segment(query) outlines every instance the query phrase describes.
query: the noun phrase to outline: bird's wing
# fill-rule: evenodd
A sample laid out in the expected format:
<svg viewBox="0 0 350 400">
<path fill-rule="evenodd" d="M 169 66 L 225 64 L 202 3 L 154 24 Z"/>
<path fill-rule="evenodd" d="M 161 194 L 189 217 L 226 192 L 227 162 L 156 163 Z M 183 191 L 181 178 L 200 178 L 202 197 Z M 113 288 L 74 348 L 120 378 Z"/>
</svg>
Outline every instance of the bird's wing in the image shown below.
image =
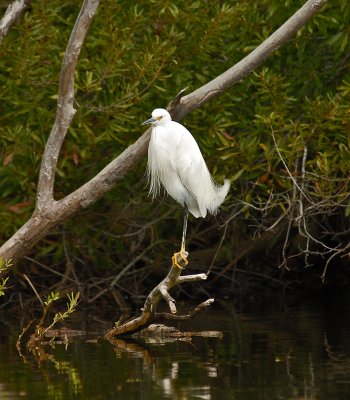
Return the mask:
<svg viewBox="0 0 350 400">
<path fill-rule="evenodd" d="M 196 217 L 200 216 L 205 217 L 208 212 L 215 214 L 218 208 L 224 199 L 229 189 L 229 183 L 227 180 L 223 186 L 217 185 L 213 180 L 207 167 L 200 150 L 195 140 L 189 131 L 183 126 L 173 121 L 165 126 L 159 126 L 152 131 L 152 138 L 149 147 L 149 152 L 148 169 L 151 180 L 151 193 L 156 194 L 159 188 L 161 182 L 168 194 L 181 204 L 187 204 L 189 211 Z"/>
<path fill-rule="evenodd" d="M 176 130 L 178 137 L 176 145 L 174 149 L 172 162 L 181 182 L 191 197 L 192 198 L 187 199 L 187 203 L 198 209 L 201 216 L 205 216 L 207 212 L 206 199 L 209 192 L 212 193 L 212 179 L 197 143 L 189 131 L 180 124 L 181 130 L 177 125 Z"/>
</svg>

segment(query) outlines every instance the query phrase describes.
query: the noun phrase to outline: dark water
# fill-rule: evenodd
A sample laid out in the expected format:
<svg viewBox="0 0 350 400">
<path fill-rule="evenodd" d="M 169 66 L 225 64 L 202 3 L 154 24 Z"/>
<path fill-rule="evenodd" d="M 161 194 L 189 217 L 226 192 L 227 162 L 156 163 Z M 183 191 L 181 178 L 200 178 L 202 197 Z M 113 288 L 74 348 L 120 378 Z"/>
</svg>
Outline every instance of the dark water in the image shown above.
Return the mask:
<svg viewBox="0 0 350 400">
<path fill-rule="evenodd" d="M 57 400 L 74 399 L 221 399 L 270 399 L 323 399 L 331 400 L 350 399 L 350 311 L 336 306 L 319 310 L 301 309 L 267 316 L 237 315 L 230 306 L 217 307 L 199 317 L 189 325 L 181 324 L 183 330 L 199 329 L 222 330 L 223 339 L 197 337 L 190 340 L 159 344 L 155 343 L 119 342 L 117 348 L 104 341 L 89 344 L 82 340 L 69 344 L 67 348 L 63 345 L 57 345 L 53 348 L 47 347 L 35 357 L 26 351 L 21 358 L 16 349 L 16 335 L 6 335 L 6 329 L 1 325 L 0 362 L 0 399 L 53 399 Z"/>
</svg>

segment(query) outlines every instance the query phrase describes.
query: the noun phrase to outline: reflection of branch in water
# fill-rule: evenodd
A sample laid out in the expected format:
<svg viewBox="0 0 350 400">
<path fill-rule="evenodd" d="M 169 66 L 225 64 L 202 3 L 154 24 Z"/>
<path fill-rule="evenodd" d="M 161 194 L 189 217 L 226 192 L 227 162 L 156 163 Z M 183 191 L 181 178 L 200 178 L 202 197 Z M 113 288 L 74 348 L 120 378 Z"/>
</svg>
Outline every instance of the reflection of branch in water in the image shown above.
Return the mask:
<svg viewBox="0 0 350 400">
<path fill-rule="evenodd" d="M 56 344 L 63 344 L 66 351 L 68 347 L 68 341 L 67 332 L 70 331 L 65 329 L 48 331 L 49 341 L 42 341 L 43 337 L 39 339 L 37 338 L 38 334 L 30 332 L 30 328 L 37 332 L 39 324 L 33 325 L 36 320 L 31 320 L 23 329 L 16 343 L 16 348 L 21 359 L 33 369 L 38 369 L 42 374 L 47 384 L 48 389 L 50 389 L 55 392 L 58 391 L 57 384 L 53 385 L 51 382 L 49 369 L 46 363 L 48 361 L 53 364 L 58 374 L 66 374 L 71 387 L 73 388 L 75 394 L 81 393 L 83 387 L 81 378 L 76 368 L 72 366 L 70 362 L 64 361 L 56 361 L 53 355 L 48 353 L 46 349 L 54 349 Z M 57 336 L 60 337 L 60 341 L 55 340 Z M 63 395 L 62 393 L 59 395 L 60 399 Z M 50 337 L 49 334 L 55 334 L 55 335 Z M 71 331 L 74 333 L 82 331 Z"/>
<path fill-rule="evenodd" d="M 300 394 L 300 382 L 295 377 L 294 373 L 292 372 L 293 368 L 291 364 L 291 360 L 295 357 L 292 357 L 293 349 L 289 349 L 288 353 L 284 356 L 285 360 L 286 372 L 289 382 L 289 387 L 292 393 L 292 397 L 288 397 L 292 400 L 316 400 L 316 389 L 314 371 L 314 367 L 311 353 L 309 354 L 308 363 L 308 376 L 304 378 L 304 385 L 303 389 L 304 391 L 302 397 Z"/>
<path fill-rule="evenodd" d="M 125 352 L 131 354 L 135 357 L 143 358 L 147 365 L 152 365 L 154 359 L 154 355 L 145 347 L 135 342 L 132 342 L 120 339 L 114 339 L 113 342 L 115 352 L 117 356 L 118 357 L 119 357 L 121 352 Z"/>
<path fill-rule="evenodd" d="M 323 342 L 324 344 L 324 348 L 326 353 L 329 358 L 329 360 L 336 363 L 341 362 L 345 362 L 345 360 L 348 364 L 348 367 L 350 367 L 350 359 L 345 356 L 347 355 L 339 353 L 333 350 L 332 351 L 332 346 L 329 344 L 326 331 L 325 333 L 324 331 L 324 338 Z"/>
<path fill-rule="evenodd" d="M 26 394 L 27 394 L 26 391 L 19 391 L 9 390 L 6 383 L 0 382 L 0 399 L 5 400 L 14 400 L 21 399 L 25 398 Z"/>
<path fill-rule="evenodd" d="M 285 355 L 284 360 L 286 367 L 286 372 L 289 379 L 289 385 L 292 395 L 291 399 L 300 400 L 315 400 L 317 398 L 317 387 L 321 384 L 316 383 L 315 374 L 315 367 L 312 353 L 309 353 L 306 372 L 308 372 L 304 378 L 304 386 L 302 396 L 300 393 L 300 377 L 296 379 L 295 375 L 298 375 L 292 370 L 298 368 L 298 363 L 293 368 L 292 361 L 293 359 L 292 354 L 292 350 L 289 350 L 287 354 Z M 323 343 L 325 352 L 328 358 L 328 362 L 323 363 L 326 369 L 327 381 L 331 382 L 332 385 L 336 385 L 340 381 L 344 382 L 348 380 L 350 369 L 350 358 L 345 355 L 334 350 L 328 340 L 326 331 L 324 332 Z"/>
<path fill-rule="evenodd" d="M 72 387 L 74 395 L 78 395 L 82 393 L 83 386 L 81 377 L 77 369 L 70 362 L 64 361 L 56 361 L 55 356 L 46 352 L 47 346 L 36 345 L 31 347 L 27 345 L 26 349 L 34 362 L 30 361 L 29 357 L 22 351 L 21 345 L 21 341 L 19 340 L 16 345 L 19 355 L 25 364 L 27 364 L 33 368 L 37 368 L 42 374 L 47 384 L 48 389 L 50 389 L 55 392 L 59 391 L 60 389 L 57 385 L 57 383 L 53 384 L 51 382 L 51 377 L 49 371 L 48 365 L 43 362 L 49 361 L 54 367 L 58 374 L 65 375 L 67 376 L 70 387 Z M 57 398 L 64 398 L 62 386 L 62 393 L 57 393 Z M 56 344 L 53 340 L 48 343 L 52 349 Z"/>
<path fill-rule="evenodd" d="M 179 379 L 183 379 L 187 372 L 187 362 L 186 366 L 176 359 L 176 353 L 172 353 L 169 363 L 165 366 L 163 355 L 158 353 L 160 349 L 164 350 L 164 347 L 155 346 L 149 347 L 145 347 L 149 343 L 148 338 L 144 342 L 144 346 L 139 342 L 131 341 L 131 339 L 113 339 L 113 343 L 117 357 L 121 357 L 122 352 L 129 353 L 132 358 L 138 357 L 144 360 L 143 375 L 146 368 L 149 372 L 148 376 L 150 376 L 152 380 L 162 391 L 163 395 L 172 399 L 177 400 L 192 398 L 212 399 L 211 384 L 199 385 L 194 385 L 192 381 L 179 383 Z M 219 375 L 217 370 L 218 366 L 217 362 L 208 360 L 205 361 L 198 359 L 195 368 L 201 371 L 205 371 L 208 378 L 215 378 Z M 204 335 L 210 332 L 197 332 Z M 183 335 L 185 332 L 174 330 Z M 180 340 L 172 338 L 172 342 Z M 185 340 L 185 343 L 189 344 L 190 341 Z M 134 378 L 139 380 L 139 377 Z"/>
</svg>

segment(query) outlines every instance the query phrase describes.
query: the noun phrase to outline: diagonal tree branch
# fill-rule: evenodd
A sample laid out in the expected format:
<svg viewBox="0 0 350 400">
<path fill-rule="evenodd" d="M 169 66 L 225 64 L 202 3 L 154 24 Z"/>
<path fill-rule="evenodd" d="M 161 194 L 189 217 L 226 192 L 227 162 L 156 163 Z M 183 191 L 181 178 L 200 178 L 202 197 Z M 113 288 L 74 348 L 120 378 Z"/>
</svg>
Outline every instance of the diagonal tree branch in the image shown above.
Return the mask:
<svg viewBox="0 0 350 400">
<path fill-rule="evenodd" d="M 264 60 L 283 44 L 289 40 L 299 29 L 307 23 L 328 0 L 308 0 L 303 6 L 274 33 L 246 57 L 221 75 L 188 95 L 181 97 L 183 93 L 182 90 L 176 98 L 180 97 L 180 101 L 176 102 L 175 108 L 171 102 L 170 104 L 173 116 L 177 120 L 181 120 L 189 113 L 233 86 L 252 71 L 262 64 Z M 94 202 L 102 196 L 105 192 L 109 190 L 126 175 L 128 171 L 135 167 L 144 155 L 146 153 L 151 130 L 149 129 L 132 145 L 123 152 L 90 181 L 73 193 L 72 196 L 78 196 L 82 198 L 83 204 L 87 202 Z M 89 193 L 89 198 L 84 197 L 87 190 Z M 98 192 L 102 189 L 103 193 Z"/>
<path fill-rule="evenodd" d="M 46 147 L 39 178 L 38 195 L 36 209 L 31 219 L 14 234 L 0 249 L 0 258 L 7 259 L 17 259 L 28 253 L 32 247 L 54 227 L 66 220 L 83 208 L 87 207 L 100 198 L 118 182 L 122 180 L 128 172 L 134 168 L 146 153 L 150 135 L 150 129 L 143 134 L 136 142 L 125 150 L 96 176 L 75 191 L 59 201 L 53 200 L 53 189 L 56 165 L 60 149 L 66 133 L 75 111 L 72 104 L 74 97 L 74 85 L 73 74 L 79 52 L 92 16 L 99 2 L 95 0 L 85 0 L 80 14 L 68 45 L 61 72 L 60 91 L 56 120 Z M 179 103 L 174 107 L 173 114 L 178 121 L 192 111 L 231 87 L 257 67 L 280 46 L 287 41 L 303 26 L 308 22 L 328 0 L 308 0 L 290 19 L 250 54 L 231 68 L 215 79 L 188 95 L 180 98 Z M 72 60 L 68 52 L 72 50 Z M 78 42 L 72 44 L 73 39 Z"/>
<path fill-rule="evenodd" d="M 303 27 L 327 2 L 329 0 L 308 0 L 305 4 L 276 31 L 260 45 L 247 56 L 235 65 L 208 83 L 186 96 L 182 97 L 179 105 L 174 114 L 175 118 L 180 120 L 189 113 L 228 89 L 245 77 L 262 63 L 276 50 L 295 35 L 299 29 Z"/>
<path fill-rule="evenodd" d="M 4 15 L 0 22 L 0 44 L 1 42 L 8 32 L 10 28 L 15 21 L 21 14 L 26 8 L 30 2 L 30 0 L 15 0 L 8 6 Z"/>
</svg>

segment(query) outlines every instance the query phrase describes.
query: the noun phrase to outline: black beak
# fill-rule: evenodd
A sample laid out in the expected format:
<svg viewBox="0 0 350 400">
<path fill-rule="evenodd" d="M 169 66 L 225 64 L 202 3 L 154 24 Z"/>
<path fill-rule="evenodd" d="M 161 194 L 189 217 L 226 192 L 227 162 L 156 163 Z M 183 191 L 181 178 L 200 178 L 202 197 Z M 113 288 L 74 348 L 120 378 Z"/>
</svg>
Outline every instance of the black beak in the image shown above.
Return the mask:
<svg viewBox="0 0 350 400">
<path fill-rule="evenodd" d="M 147 120 L 142 123 L 141 125 L 145 125 L 150 124 L 156 121 L 156 119 L 152 118 L 151 118 Z"/>
</svg>

